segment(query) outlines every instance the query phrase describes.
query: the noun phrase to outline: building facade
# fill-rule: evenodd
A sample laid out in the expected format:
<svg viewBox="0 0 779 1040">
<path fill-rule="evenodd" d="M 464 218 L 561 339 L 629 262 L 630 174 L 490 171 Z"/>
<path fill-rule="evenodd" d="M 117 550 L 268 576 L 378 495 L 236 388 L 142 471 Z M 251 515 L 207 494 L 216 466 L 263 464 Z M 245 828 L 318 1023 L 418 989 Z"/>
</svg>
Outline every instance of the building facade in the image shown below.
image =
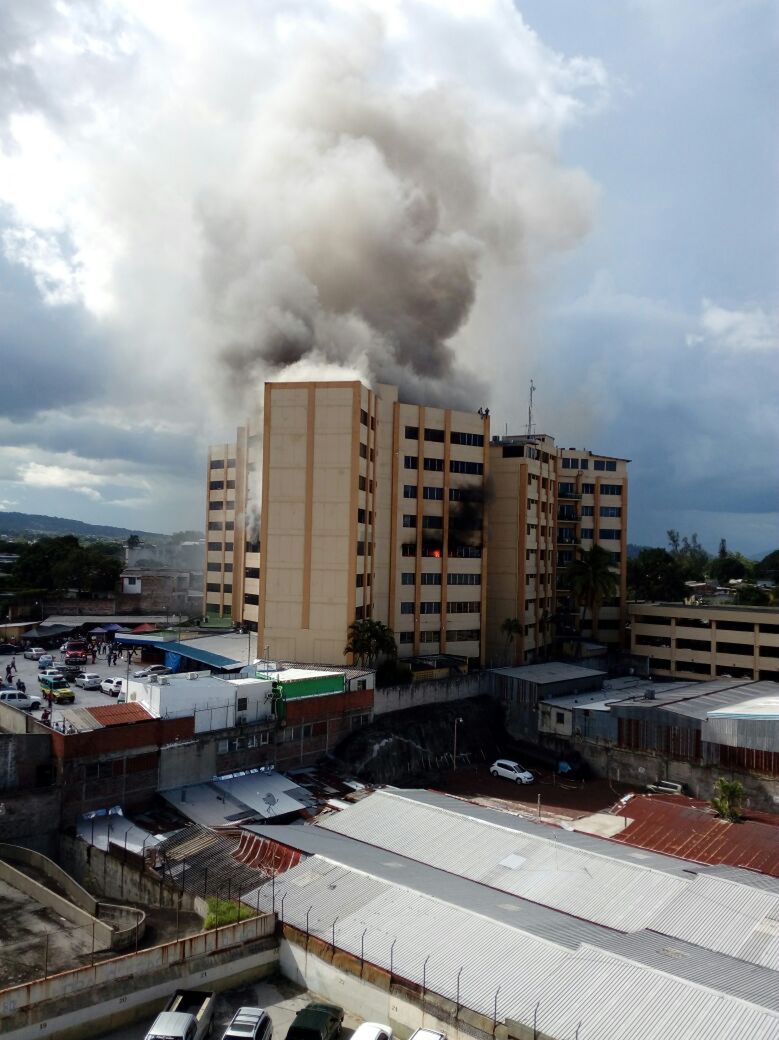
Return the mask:
<svg viewBox="0 0 779 1040">
<path fill-rule="evenodd" d="M 563 569 L 579 547 L 602 543 L 612 554 L 622 593 L 601 610 L 600 638 L 619 642 L 625 590 L 627 462 L 556 447 L 551 436 L 489 438 L 489 413 L 422 406 L 400 401 L 397 388 L 380 384 L 374 391 L 357 381 L 265 384 L 262 425 L 239 427 L 235 442 L 212 448 L 208 460 L 205 609 L 256 630 L 265 655 L 292 660 L 335 664 L 343 662 L 349 624 L 366 617 L 382 621 L 393 630 L 401 657 L 458 657 L 474 664 L 524 663 L 542 658 L 560 628 L 557 615 L 575 610 L 560 583 Z M 508 644 L 500 626 L 506 618 L 517 618 L 520 631 Z"/>
<path fill-rule="evenodd" d="M 631 654 L 646 659 L 648 671 L 659 676 L 689 679 L 727 677 L 779 681 L 779 608 L 725 605 L 721 606 L 696 606 L 679 604 L 631 603 L 629 609 Z"/>
</svg>

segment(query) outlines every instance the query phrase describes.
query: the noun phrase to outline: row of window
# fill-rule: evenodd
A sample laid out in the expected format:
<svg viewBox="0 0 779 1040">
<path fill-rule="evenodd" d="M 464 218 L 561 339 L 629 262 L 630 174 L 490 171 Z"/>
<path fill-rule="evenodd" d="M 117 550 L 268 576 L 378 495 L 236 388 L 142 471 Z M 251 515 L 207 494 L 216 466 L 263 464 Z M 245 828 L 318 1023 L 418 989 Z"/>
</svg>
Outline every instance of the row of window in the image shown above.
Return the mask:
<svg viewBox="0 0 779 1040">
<path fill-rule="evenodd" d="M 471 559 L 480 559 L 482 554 L 481 548 L 472 546 L 462 545 L 450 547 L 448 553 L 448 558 Z M 440 559 L 444 553 L 440 546 L 427 546 L 423 545 L 421 549 L 421 556 L 425 558 L 431 558 Z M 417 547 L 416 543 L 406 543 L 401 546 L 402 557 L 415 557 L 417 553 Z"/>
<path fill-rule="evenodd" d="M 228 521 L 223 523 L 222 521 L 208 521 L 208 531 L 234 531 L 234 521 Z"/>
<path fill-rule="evenodd" d="M 416 604 L 412 601 L 401 602 L 401 614 L 412 615 L 416 614 L 423 615 L 441 614 L 441 602 L 421 602 Z M 479 601 L 449 601 L 447 605 L 447 613 L 451 614 L 464 613 L 480 613 L 481 605 Z"/>
<path fill-rule="evenodd" d="M 228 501 L 224 503 L 219 501 L 216 502 L 210 502 L 209 507 L 210 511 L 220 511 L 224 509 L 228 511 L 235 511 L 235 501 Z"/>
<path fill-rule="evenodd" d="M 598 537 L 601 540 L 619 540 L 621 537 L 621 532 L 619 529 L 613 530 L 600 530 Z M 588 539 L 592 539 L 594 536 L 594 528 L 581 528 L 581 537 L 583 540 Z"/>
<path fill-rule="evenodd" d="M 372 448 L 369 450 L 366 444 L 360 441 L 359 448 L 359 453 L 362 458 L 374 462 L 374 449 Z"/>
<path fill-rule="evenodd" d="M 235 489 L 236 485 L 235 480 L 229 480 L 225 481 L 221 480 L 213 480 L 209 482 L 209 490 L 222 490 L 226 488 L 230 490 Z"/>
<path fill-rule="evenodd" d="M 480 637 L 480 629 L 466 629 L 464 630 L 446 630 L 446 642 L 478 642 Z M 438 643 L 440 638 L 440 632 L 436 631 L 419 632 L 419 639 L 420 643 Z M 414 632 L 400 632 L 398 635 L 398 640 L 400 644 L 410 644 L 414 642 Z"/>
<path fill-rule="evenodd" d="M 225 460 L 215 459 L 210 461 L 210 469 L 214 470 L 219 469 L 225 469 Z M 233 458 L 227 460 L 227 468 L 234 468 L 236 464 L 236 460 Z"/>
<path fill-rule="evenodd" d="M 208 592 L 214 592 L 218 593 L 223 590 L 226 593 L 232 593 L 232 584 L 226 584 L 223 586 L 217 583 L 207 583 L 206 588 Z"/>
<path fill-rule="evenodd" d="M 232 552 L 234 548 L 234 543 L 230 542 L 223 543 L 219 542 L 208 542 L 207 547 L 209 551 L 221 551 L 223 547 L 225 552 Z"/>
<path fill-rule="evenodd" d="M 372 575 L 370 574 L 365 575 L 358 573 L 356 576 L 356 588 L 370 587 L 372 583 Z"/>
<path fill-rule="evenodd" d="M 360 421 L 361 425 L 368 427 L 369 425 L 371 430 L 375 430 L 375 419 L 372 415 L 369 420 L 368 412 L 364 409 L 361 409 L 360 414 Z"/>
<path fill-rule="evenodd" d="M 589 459 L 585 458 L 563 457 L 561 461 L 561 469 L 576 469 L 585 470 L 589 469 Z M 594 459 L 593 462 L 593 469 L 597 471 L 616 471 L 617 465 L 615 460 Z"/>
<path fill-rule="evenodd" d="M 206 569 L 210 572 L 221 572 L 223 568 L 226 573 L 231 573 L 233 569 L 232 563 L 226 563 L 223 565 L 217 562 L 209 562 Z"/>
<path fill-rule="evenodd" d="M 449 464 L 449 472 L 458 474 L 483 475 L 483 463 L 452 459 Z M 423 470 L 434 472 L 444 472 L 444 459 L 434 458 L 423 458 Z M 404 465 L 406 469 L 418 470 L 418 456 L 404 456 Z"/>
<path fill-rule="evenodd" d="M 422 490 L 422 496 L 423 500 L 436 501 L 444 501 L 444 487 L 425 486 Z M 471 493 L 469 488 L 449 487 L 448 496 L 450 502 L 462 501 Z M 416 485 L 411 485 L 405 484 L 403 490 L 403 497 L 406 499 L 418 499 L 418 489 Z"/>
<path fill-rule="evenodd" d="M 447 585 L 452 586 L 477 586 L 481 584 L 481 574 L 457 574 L 449 573 L 447 576 Z M 441 584 L 441 575 L 437 573 L 423 573 L 420 574 L 420 585 L 436 586 Z M 401 581 L 402 585 L 414 585 L 416 578 L 415 572 L 402 572 Z"/>
<path fill-rule="evenodd" d="M 367 511 L 363 508 L 358 508 L 357 513 L 357 517 L 358 523 L 365 524 L 366 522 L 370 525 L 373 525 L 373 511 Z"/>
<path fill-rule="evenodd" d="M 457 431 L 450 431 L 450 443 L 469 446 L 482 447 L 484 443 L 484 438 L 482 434 Z M 445 430 L 433 428 L 424 428 L 424 440 L 431 442 L 445 443 Z M 404 437 L 409 440 L 419 440 L 419 427 L 406 425 L 404 429 Z"/>
</svg>

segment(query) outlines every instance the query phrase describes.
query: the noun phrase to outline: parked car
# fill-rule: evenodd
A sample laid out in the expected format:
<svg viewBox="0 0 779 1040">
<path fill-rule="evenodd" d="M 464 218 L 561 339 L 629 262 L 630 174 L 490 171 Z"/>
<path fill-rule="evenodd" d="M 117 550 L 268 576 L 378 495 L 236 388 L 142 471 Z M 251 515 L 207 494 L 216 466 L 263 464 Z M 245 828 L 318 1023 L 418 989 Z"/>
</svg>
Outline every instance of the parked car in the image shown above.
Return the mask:
<svg viewBox="0 0 779 1040">
<path fill-rule="evenodd" d="M 101 677 L 98 673 L 84 672 L 77 673 L 73 680 L 76 685 L 86 690 L 95 689 L 101 689 L 102 685 Z"/>
<path fill-rule="evenodd" d="M 447 1035 L 435 1030 L 423 1028 L 419 1028 L 411 1035 L 410 1040 L 447 1040 Z"/>
<path fill-rule="evenodd" d="M 71 703 L 75 703 L 75 695 L 65 678 L 61 676 L 54 676 L 44 675 L 39 677 L 39 683 L 43 698 L 51 703 L 62 704 Z"/>
<path fill-rule="evenodd" d="M 39 671 L 52 667 L 54 663 L 54 658 L 52 654 L 45 653 L 38 658 L 38 667 Z"/>
<path fill-rule="evenodd" d="M 158 664 L 148 666 L 133 673 L 133 678 L 147 678 L 156 675 L 165 675 L 172 674 L 172 669 L 167 666 Z"/>
<path fill-rule="evenodd" d="M 0 655 L 6 655 L 21 653 L 21 647 L 12 643 L 0 643 Z"/>
<path fill-rule="evenodd" d="M 14 690 L 2 690 L 0 693 L 0 703 L 5 703 L 25 711 L 33 711 L 41 708 L 41 700 L 37 698 L 31 697 L 27 694 Z"/>
<path fill-rule="evenodd" d="M 44 677 L 51 678 L 66 678 L 58 666 L 51 666 L 39 671 L 39 680 Z"/>
<path fill-rule="evenodd" d="M 65 652 L 64 659 L 67 664 L 79 665 L 88 664 L 88 659 L 87 654 L 81 650 L 69 650 Z"/>
<path fill-rule="evenodd" d="M 388 1025 L 384 1024 L 369 1022 L 364 1022 L 353 1032 L 351 1040 L 393 1040 L 393 1034 L 391 1029 Z"/>
<path fill-rule="evenodd" d="M 344 1016 L 344 1010 L 336 1005 L 320 1003 L 310 1003 L 296 1015 L 286 1034 L 286 1040 L 336 1040 L 340 1033 Z"/>
<path fill-rule="evenodd" d="M 23 655 L 25 659 L 38 661 L 37 660 L 46 654 L 46 649 L 39 647 L 33 647 L 25 650 Z"/>
<path fill-rule="evenodd" d="M 491 775 L 495 777 L 500 776 L 520 784 L 530 784 L 534 782 L 534 774 L 515 761 L 503 759 L 497 760 L 491 765 L 490 770 Z"/>
<path fill-rule="evenodd" d="M 111 696 L 116 697 L 123 692 L 124 684 L 124 680 L 119 677 L 109 677 L 102 680 L 100 684 L 100 689 Z"/>
<path fill-rule="evenodd" d="M 216 999 L 216 993 L 201 991 L 177 990 L 171 998 L 163 1011 L 158 1014 L 146 1036 L 146 1040 L 201 1040 L 212 1031 Z"/>
<path fill-rule="evenodd" d="M 256 1007 L 240 1007 L 235 1014 L 223 1035 L 223 1040 L 272 1040 L 272 1025 L 270 1017 L 264 1009 Z"/>
</svg>

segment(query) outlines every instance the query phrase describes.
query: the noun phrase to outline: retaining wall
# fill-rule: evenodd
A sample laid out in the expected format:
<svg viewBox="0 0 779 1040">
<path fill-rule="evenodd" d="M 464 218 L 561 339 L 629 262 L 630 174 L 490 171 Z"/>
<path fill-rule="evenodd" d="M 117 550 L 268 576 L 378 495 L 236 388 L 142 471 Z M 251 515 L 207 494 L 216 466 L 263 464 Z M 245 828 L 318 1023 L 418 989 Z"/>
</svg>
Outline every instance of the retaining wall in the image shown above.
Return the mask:
<svg viewBox="0 0 779 1040">
<path fill-rule="evenodd" d="M 0 991 L 0 1032 L 5 1040 L 27 1040 L 44 1035 L 62 1040 L 76 1040 L 94 1036 L 159 1010 L 175 988 L 226 989 L 273 973 L 278 967 L 278 945 L 274 937 L 275 915 L 265 914 L 252 919 L 148 949 L 125 955 Z"/>
<path fill-rule="evenodd" d="M 374 716 L 423 705 L 461 700 L 487 692 L 487 684 L 481 672 L 467 674 L 447 679 L 434 680 L 374 690 Z"/>
</svg>

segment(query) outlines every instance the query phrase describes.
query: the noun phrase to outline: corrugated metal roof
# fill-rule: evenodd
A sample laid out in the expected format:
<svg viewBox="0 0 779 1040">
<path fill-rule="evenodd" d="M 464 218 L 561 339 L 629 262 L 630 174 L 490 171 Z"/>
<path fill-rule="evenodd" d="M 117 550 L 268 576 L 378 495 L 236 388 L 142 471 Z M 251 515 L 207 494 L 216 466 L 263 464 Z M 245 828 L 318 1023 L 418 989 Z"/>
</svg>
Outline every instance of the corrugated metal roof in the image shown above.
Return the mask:
<svg viewBox="0 0 779 1040">
<path fill-rule="evenodd" d="M 599 847 L 579 840 L 585 837 L 554 828 L 531 825 L 507 828 L 497 814 L 488 821 L 383 791 L 338 814 L 321 818 L 318 825 L 378 846 L 589 921 L 626 931 L 645 928 L 660 907 L 670 901 L 690 883 L 679 871 L 655 870 L 651 864 L 623 861 L 611 855 L 610 846 L 601 840 Z"/>
<path fill-rule="evenodd" d="M 448 901 L 449 887 L 443 887 L 440 899 L 411 889 L 403 882 L 391 882 L 315 855 L 276 879 L 244 897 L 246 905 L 277 912 L 284 920 L 369 962 L 436 993 L 498 1021 L 510 1019 L 553 1036 L 588 1040 L 694 1040 L 724 1038 L 779 1040 L 779 990 L 776 973 L 750 967 L 751 976 L 760 975 L 758 986 L 735 973 L 727 979 L 729 993 L 720 987 L 719 961 L 732 962 L 679 942 L 676 953 L 645 948 L 632 958 L 585 942 L 576 949 L 538 937 L 526 930 L 524 917 L 504 923 Z M 697 958 L 695 978 L 686 963 Z"/>
<path fill-rule="evenodd" d="M 735 824 L 719 819 L 711 812 L 691 802 L 675 803 L 654 796 L 634 795 L 615 813 L 629 821 L 627 826 L 612 836 L 614 841 L 707 864 L 724 864 L 753 870 L 779 877 L 779 826 L 762 821 L 748 820 Z"/>
<path fill-rule="evenodd" d="M 490 669 L 491 673 L 542 685 L 549 683 L 558 683 L 601 676 L 605 678 L 608 674 L 601 670 L 597 670 L 560 662 L 549 662 L 534 665 L 503 667 Z"/>
<path fill-rule="evenodd" d="M 151 720 L 153 718 L 145 708 L 139 703 L 126 703 L 89 707 L 85 710 L 103 726 L 121 725 Z"/>
</svg>

